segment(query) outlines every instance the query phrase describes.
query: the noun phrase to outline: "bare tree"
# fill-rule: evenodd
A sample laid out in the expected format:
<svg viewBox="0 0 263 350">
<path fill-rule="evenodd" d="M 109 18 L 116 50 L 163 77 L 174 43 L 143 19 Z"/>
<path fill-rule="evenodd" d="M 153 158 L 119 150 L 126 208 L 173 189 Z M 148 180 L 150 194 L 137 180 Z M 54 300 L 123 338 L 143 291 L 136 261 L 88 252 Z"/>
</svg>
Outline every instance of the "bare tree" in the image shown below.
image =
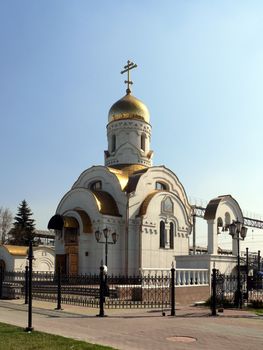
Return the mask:
<svg viewBox="0 0 263 350">
<path fill-rule="evenodd" d="M 7 208 L 0 207 L 0 243 L 4 244 L 7 240 L 7 235 L 11 227 L 13 216 L 11 211 Z"/>
</svg>

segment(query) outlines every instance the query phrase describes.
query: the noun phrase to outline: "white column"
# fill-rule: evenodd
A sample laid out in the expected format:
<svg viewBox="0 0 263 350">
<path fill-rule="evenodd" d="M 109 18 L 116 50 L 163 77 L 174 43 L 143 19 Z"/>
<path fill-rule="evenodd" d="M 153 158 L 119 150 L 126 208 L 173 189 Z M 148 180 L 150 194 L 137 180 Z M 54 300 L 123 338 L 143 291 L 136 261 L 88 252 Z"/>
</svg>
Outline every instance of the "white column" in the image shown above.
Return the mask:
<svg viewBox="0 0 263 350">
<path fill-rule="evenodd" d="M 197 284 L 196 283 L 196 271 L 193 271 L 193 285 Z"/>
<path fill-rule="evenodd" d="M 218 246 L 217 229 L 216 220 L 209 220 L 207 221 L 208 227 L 208 254 L 217 254 Z"/>
</svg>

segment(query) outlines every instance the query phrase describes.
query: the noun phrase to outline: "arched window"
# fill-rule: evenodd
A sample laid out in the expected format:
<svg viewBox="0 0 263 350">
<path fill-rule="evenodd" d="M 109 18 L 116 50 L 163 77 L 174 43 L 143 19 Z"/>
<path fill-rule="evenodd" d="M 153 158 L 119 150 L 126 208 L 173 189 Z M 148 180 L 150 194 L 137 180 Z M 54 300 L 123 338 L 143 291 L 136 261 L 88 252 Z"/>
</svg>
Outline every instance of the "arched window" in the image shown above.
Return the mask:
<svg viewBox="0 0 263 350">
<path fill-rule="evenodd" d="M 112 135 L 111 150 L 113 153 L 116 149 L 116 135 Z"/>
<path fill-rule="evenodd" d="M 155 185 L 155 189 L 158 190 L 168 190 L 168 187 L 165 183 L 161 182 L 156 182 Z"/>
<path fill-rule="evenodd" d="M 101 190 L 102 188 L 102 182 L 100 181 L 95 181 L 91 183 L 89 187 L 90 187 L 91 190 Z"/>
<path fill-rule="evenodd" d="M 217 220 L 217 227 L 223 227 L 223 221 L 221 217 L 220 216 Z"/>
<path fill-rule="evenodd" d="M 145 141 L 146 137 L 145 134 L 141 134 L 141 148 L 144 152 L 145 150 Z"/>
<path fill-rule="evenodd" d="M 165 248 L 165 225 L 164 221 L 160 221 L 160 248 Z"/>
<path fill-rule="evenodd" d="M 231 213 L 227 212 L 225 214 L 225 226 L 228 227 L 231 223 L 231 219 L 230 214 Z"/>
<path fill-rule="evenodd" d="M 169 236 L 170 240 L 170 249 L 174 249 L 174 223 L 172 222 L 170 222 Z"/>
</svg>

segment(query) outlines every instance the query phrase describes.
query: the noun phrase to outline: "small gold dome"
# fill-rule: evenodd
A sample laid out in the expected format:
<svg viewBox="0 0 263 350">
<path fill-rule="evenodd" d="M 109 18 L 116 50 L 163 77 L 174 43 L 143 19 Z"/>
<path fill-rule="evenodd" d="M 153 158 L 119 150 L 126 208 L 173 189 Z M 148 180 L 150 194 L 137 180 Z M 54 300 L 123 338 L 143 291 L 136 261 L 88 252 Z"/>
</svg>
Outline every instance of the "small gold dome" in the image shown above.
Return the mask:
<svg viewBox="0 0 263 350">
<path fill-rule="evenodd" d="M 123 97 L 115 103 L 112 106 L 109 111 L 108 117 L 108 121 L 109 123 L 113 121 L 125 119 L 135 119 L 142 120 L 148 123 L 149 123 L 150 117 L 149 111 L 145 104 L 141 101 L 135 97 L 128 93 L 128 94 Z"/>
</svg>

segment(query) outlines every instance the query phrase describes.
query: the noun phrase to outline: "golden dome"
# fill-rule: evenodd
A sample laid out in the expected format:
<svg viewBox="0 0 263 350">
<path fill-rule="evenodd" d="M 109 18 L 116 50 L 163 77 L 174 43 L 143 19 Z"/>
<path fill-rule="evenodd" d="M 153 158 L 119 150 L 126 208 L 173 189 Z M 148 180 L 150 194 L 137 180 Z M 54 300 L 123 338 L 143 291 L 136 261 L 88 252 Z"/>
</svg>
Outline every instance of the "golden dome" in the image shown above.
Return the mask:
<svg viewBox="0 0 263 350">
<path fill-rule="evenodd" d="M 145 104 L 141 101 L 135 97 L 128 93 L 128 94 L 123 97 L 115 103 L 112 106 L 109 111 L 108 117 L 108 121 L 109 123 L 113 121 L 125 119 L 133 119 L 142 120 L 148 123 L 149 123 L 150 117 L 149 111 Z"/>
</svg>

